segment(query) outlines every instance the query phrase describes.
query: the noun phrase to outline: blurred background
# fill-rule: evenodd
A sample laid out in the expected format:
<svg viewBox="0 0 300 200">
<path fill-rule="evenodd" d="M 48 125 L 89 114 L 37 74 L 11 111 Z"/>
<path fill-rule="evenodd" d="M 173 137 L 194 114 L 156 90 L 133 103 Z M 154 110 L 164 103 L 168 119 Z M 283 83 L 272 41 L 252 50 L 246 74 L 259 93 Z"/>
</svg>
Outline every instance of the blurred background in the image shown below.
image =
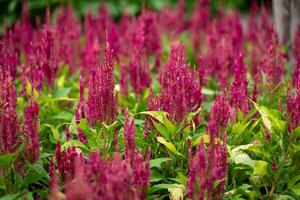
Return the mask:
<svg viewBox="0 0 300 200">
<path fill-rule="evenodd" d="M 28 6 L 30 13 L 30 17 L 33 22 L 35 17 L 36 16 L 40 16 L 43 20 L 45 13 L 45 8 L 49 5 L 51 10 L 52 10 L 61 5 L 72 4 L 74 8 L 75 12 L 77 16 L 83 18 L 88 9 L 91 9 L 95 13 L 101 4 L 106 2 L 111 14 L 115 20 L 118 20 L 125 9 L 129 14 L 133 15 L 137 15 L 140 13 L 142 5 L 153 10 L 156 10 L 168 5 L 172 7 L 177 5 L 177 0 L 72 0 L 13 0 L 0 0 L 0 33 L 2 33 L 5 26 L 9 26 L 15 21 L 21 17 L 22 2 L 26 2 Z M 239 10 L 241 14 L 247 14 L 253 1 L 256 1 L 259 5 L 264 4 L 271 9 L 271 0 L 210 0 L 211 6 L 211 12 L 215 14 L 217 9 L 221 4 L 226 8 L 235 8 Z M 186 0 L 186 12 L 187 14 L 191 12 L 195 3 L 198 0 Z"/>
</svg>

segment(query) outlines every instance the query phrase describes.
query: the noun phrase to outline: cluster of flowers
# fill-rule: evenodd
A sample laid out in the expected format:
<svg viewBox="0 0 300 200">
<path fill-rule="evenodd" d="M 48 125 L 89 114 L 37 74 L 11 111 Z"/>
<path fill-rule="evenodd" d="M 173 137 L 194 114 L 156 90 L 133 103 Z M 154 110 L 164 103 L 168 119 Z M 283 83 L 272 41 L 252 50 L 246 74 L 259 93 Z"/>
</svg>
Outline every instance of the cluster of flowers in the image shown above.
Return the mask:
<svg viewBox="0 0 300 200">
<path fill-rule="evenodd" d="M 212 106 L 211 111 L 210 119 L 207 125 L 207 131 L 209 134 L 210 140 L 207 148 L 204 143 L 203 139 L 201 139 L 200 143 L 197 147 L 193 156 L 192 153 L 192 148 L 189 143 L 189 173 L 187 187 L 187 196 L 192 199 L 222 199 L 222 195 L 224 191 L 226 182 L 227 170 L 227 155 L 226 134 L 225 129 L 230 118 L 231 114 L 231 108 L 226 98 L 226 94 L 224 91 L 222 95 L 217 95 L 216 99 Z"/>
<path fill-rule="evenodd" d="M 169 117 L 176 122 L 180 122 L 183 120 L 187 113 L 194 111 L 201 106 L 201 85 L 197 79 L 195 71 L 191 71 L 190 66 L 186 63 L 186 59 L 185 50 L 183 44 L 175 43 L 171 48 L 171 52 L 170 57 L 165 70 L 161 75 L 160 82 L 161 87 L 161 91 L 154 100 L 150 97 L 148 106 L 150 110 L 157 110 L 161 109 L 169 113 Z M 172 99 L 172 101 L 169 100 Z"/>
<path fill-rule="evenodd" d="M 145 199 L 150 177 L 150 167 L 149 163 L 150 157 L 150 150 L 147 150 L 145 158 L 137 151 L 135 144 L 135 129 L 133 119 L 130 119 L 126 112 L 124 128 L 125 148 L 125 158 L 123 159 L 121 155 L 117 150 L 112 157 L 102 157 L 99 151 L 94 152 L 90 152 L 88 158 L 84 158 L 81 151 L 73 146 L 63 151 L 61 148 L 60 143 L 57 143 L 55 161 L 56 159 L 56 168 L 54 164 L 54 159 L 51 160 L 49 168 L 49 172 L 51 176 L 51 194 L 49 199 L 69 199 Z M 65 186 L 64 190 L 65 194 L 60 191 L 59 184 L 63 182 Z"/>
<path fill-rule="evenodd" d="M 203 140 L 193 156 L 191 146 L 189 152 L 189 163 L 188 196 L 193 199 L 202 197 L 219 198 L 224 189 L 227 167 L 226 135 L 225 131 L 228 120 L 238 111 L 248 114 L 250 108 L 247 73 L 247 68 L 243 60 L 249 57 L 250 71 L 254 82 L 253 97 L 254 102 L 259 94 L 259 87 L 263 82 L 263 75 L 267 76 L 268 86 L 275 87 L 285 74 L 284 65 L 284 57 L 270 18 L 266 9 L 261 9 L 261 14 L 257 16 L 257 7 L 253 7 L 248 23 L 250 28 L 245 37 L 238 13 L 228 13 L 222 10 L 218 11 L 220 18 L 210 16 L 208 0 L 199 0 L 191 18 L 185 18 L 185 0 L 180 0 L 178 9 L 164 8 L 156 13 L 143 8 L 140 16 L 136 18 L 125 13 L 119 23 L 113 22 L 105 5 L 101 6 L 95 17 L 90 10 L 85 18 L 83 35 L 80 22 L 74 14 L 71 6 L 65 7 L 54 13 L 54 23 L 50 19 L 50 9 L 46 10 L 46 18 L 43 25 L 38 17 L 35 30 L 29 19 L 29 11 L 24 3 L 22 18 L 3 34 L 0 41 L 0 155 L 15 152 L 22 142 L 25 146 L 23 159 L 32 163 L 39 159 L 39 142 L 38 125 L 39 106 L 32 92 L 29 98 L 29 105 L 25 107 L 22 121 L 19 125 L 17 111 L 17 94 L 14 84 L 16 77 L 21 76 L 24 96 L 28 81 L 34 89 L 41 91 L 45 83 L 51 87 L 61 65 L 68 65 L 71 73 L 79 70 L 80 98 L 74 112 L 77 126 L 82 118 L 86 118 L 91 126 L 95 126 L 99 123 L 112 124 L 117 118 L 117 98 L 114 88 L 114 63 L 119 65 L 119 80 L 121 92 L 126 95 L 131 91 L 139 95 L 152 84 L 151 70 L 158 73 L 161 92 L 154 97 L 150 94 L 148 104 L 150 110 L 164 110 L 173 122 L 180 123 L 188 113 L 196 110 L 200 107 L 203 99 L 201 92 L 206 77 L 216 78 L 223 93 L 217 96 L 212 107 L 207 129 L 211 139 L 206 150 Z M 61 198 L 59 184 L 66 183 L 64 191 L 69 199 L 75 199 L 85 194 L 84 199 L 115 199 L 117 194 L 119 199 L 135 199 L 144 198 L 150 174 L 149 169 L 150 151 L 146 153 L 145 159 L 136 151 L 134 122 L 126 115 L 124 132 L 125 140 L 125 160 L 117 150 L 114 156 L 110 158 L 101 157 L 100 152 L 91 152 L 87 159 L 74 147 L 63 151 L 57 143 L 56 159 L 51 161 L 50 168 L 52 193 L 51 198 L 56 199 Z M 299 52 L 300 30 L 295 41 L 294 52 L 298 62 L 293 77 L 293 89 L 287 91 L 287 114 L 290 132 L 300 124 L 300 59 Z M 189 31 L 191 41 L 198 60 L 198 68 L 188 64 L 184 45 L 178 42 L 172 43 L 169 59 L 165 64 L 162 54 L 161 35 L 170 34 L 173 41 L 184 30 Z M 82 130 L 78 127 L 78 139 L 84 144 L 87 140 Z M 88 87 L 88 100 L 84 98 L 84 87 Z M 67 139 L 73 138 L 66 127 Z M 243 45 L 246 40 L 250 47 L 245 50 Z M 84 38 L 84 45 L 79 44 L 82 34 Z M 154 56 L 153 69 L 150 61 Z M 213 187 L 215 182 L 219 182 L 218 187 Z M 226 89 L 230 95 L 226 97 Z"/>
<path fill-rule="evenodd" d="M 1 143 L 0 150 L 0 155 L 4 155 L 8 153 L 12 153 L 19 149 L 20 142 L 24 143 L 25 148 L 22 160 L 26 160 L 31 163 L 33 163 L 38 160 L 39 156 L 39 122 L 38 118 L 39 112 L 39 106 L 33 95 L 30 96 L 29 105 L 24 107 L 23 115 L 23 119 L 21 125 L 19 125 L 18 116 L 16 111 L 17 105 L 17 95 L 12 76 L 8 73 L 7 75 L 0 67 L 0 74 L 5 75 L 4 77 L 1 77 L 0 94 L 0 139 Z"/>
</svg>

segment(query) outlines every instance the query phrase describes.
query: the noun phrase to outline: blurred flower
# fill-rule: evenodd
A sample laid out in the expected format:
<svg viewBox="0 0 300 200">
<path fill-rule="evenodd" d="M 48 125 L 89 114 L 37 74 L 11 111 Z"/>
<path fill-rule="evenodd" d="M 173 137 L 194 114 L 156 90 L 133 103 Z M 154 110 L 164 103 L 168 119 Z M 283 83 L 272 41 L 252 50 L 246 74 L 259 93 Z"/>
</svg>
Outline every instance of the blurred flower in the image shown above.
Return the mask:
<svg viewBox="0 0 300 200">
<path fill-rule="evenodd" d="M 31 163 L 32 163 L 36 162 L 39 158 L 39 146 L 40 148 L 39 141 L 39 123 L 38 119 L 39 111 L 39 105 L 33 98 L 35 97 L 31 97 L 28 107 L 24 107 L 24 112 L 22 125 L 21 125 L 20 129 L 23 135 L 23 138 L 25 146 L 25 158 Z"/>
<path fill-rule="evenodd" d="M 274 87 L 275 86 L 282 80 L 285 73 L 283 59 L 283 54 L 280 49 L 280 47 L 278 41 L 278 37 L 274 29 L 274 27 L 270 33 L 269 32 L 271 38 L 269 39 L 268 40 L 267 48 L 264 56 L 262 61 L 260 63 L 260 67 L 262 70 L 266 75 L 268 79 L 268 84 Z"/>
<path fill-rule="evenodd" d="M 68 6 L 64 8 L 63 8 L 56 13 L 55 20 L 55 28 L 58 44 L 58 53 L 60 61 L 60 62 L 64 62 L 64 63 L 69 65 L 70 69 L 71 72 L 75 71 L 76 67 L 80 66 L 79 65 L 80 51 L 80 39 L 81 29 L 79 20 L 76 17 L 73 10 L 72 6 Z"/>
<path fill-rule="evenodd" d="M 211 118 L 215 120 L 217 124 L 223 128 L 225 128 L 230 117 L 230 107 L 226 99 L 226 94 L 225 90 L 224 90 L 222 95 L 217 95 L 213 104 L 211 108 L 211 112 L 210 117 Z"/>
<path fill-rule="evenodd" d="M 43 61 L 42 70 L 43 68 L 43 73 L 44 77 L 49 85 L 53 85 L 56 75 L 58 71 L 58 61 L 57 48 L 55 45 L 55 30 L 51 27 L 50 22 L 50 11 L 49 7 L 47 7 L 46 14 L 45 24 L 43 29 L 42 36 L 40 43 L 41 49 L 42 49 Z"/>
<path fill-rule="evenodd" d="M 132 161 L 133 163 L 133 159 L 136 152 L 135 139 L 135 131 L 134 120 L 129 118 L 128 113 L 128 111 L 126 111 L 125 115 L 124 130 L 124 134 L 125 152 L 125 156 L 131 164 Z"/>
<path fill-rule="evenodd" d="M 15 87 L 13 82 L 12 77 L 8 76 L 9 77 L 2 77 L 5 79 L 0 80 L 0 145 L 0 155 L 1 155 L 14 152 L 18 147 L 19 146 L 19 142 L 16 134 L 18 130 L 18 118 L 16 110 L 17 106 L 17 96 Z"/>
<path fill-rule="evenodd" d="M 246 68 L 243 61 L 243 55 L 241 52 L 236 59 L 234 65 L 234 74 L 235 78 L 233 82 L 230 87 L 230 92 L 229 100 L 231 105 L 234 109 L 238 109 L 242 111 L 245 114 L 247 114 L 249 110 L 248 90 L 247 89 L 248 82 L 247 77 L 247 73 Z"/>
<path fill-rule="evenodd" d="M 206 148 L 202 139 L 197 147 L 194 155 L 192 155 L 192 151 L 189 143 L 189 174 L 187 184 L 187 196 L 192 199 L 202 199 L 206 197 L 208 199 L 221 199 L 225 188 L 227 171 L 227 155 L 226 138 L 226 134 L 223 141 L 219 141 L 219 140 L 216 136 L 218 135 L 216 126 L 215 121 L 211 120 L 207 127 L 210 137 L 210 141 L 208 147 Z M 214 186 L 216 182 L 218 183 L 217 187 Z"/>
</svg>

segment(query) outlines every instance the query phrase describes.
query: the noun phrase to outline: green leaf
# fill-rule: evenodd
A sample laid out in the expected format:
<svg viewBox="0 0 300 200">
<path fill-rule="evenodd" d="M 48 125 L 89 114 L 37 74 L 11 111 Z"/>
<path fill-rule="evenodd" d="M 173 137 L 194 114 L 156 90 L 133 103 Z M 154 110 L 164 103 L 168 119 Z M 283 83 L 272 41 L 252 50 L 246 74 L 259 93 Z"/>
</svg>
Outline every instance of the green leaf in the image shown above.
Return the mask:
<svg viewBox="0 0 300 200">
<path fill-rule="evenodd" d="M 156 167 L 156 168 L 160 169 L 161 168 L 161 164 L 167 161 L 169 161 L 172 159 L 170 158 L 156 158 L 158 159 L 154 159 L 150 160 L 150 168 Z"/>
<path fill-rule="evenodd" d="M 296 175 L 298 176 L 295 176 L 289 179 L 288 182 L 288 189 L 292 190 L 296 195 L 300 196 L 300 175 Z"/>
<path fill-rule="evenodd" d="M 78 134 L 76 124 L 75 115 L 72 119 L 72 120 L 69 127 L 70 132 L 74 134 Z"/>
<path fill-rule="evenodd" d="M 157 141 L 167 147 L 168 150 L 173 153 L 178 155 L 182 155 L 178 152 L 177 151 L 177 150 L 174 144 L 170 142 L 169 142 L 162 137 L 157 137 Z"/>
<path fill-rule="evenodd" d="M 277 196 L 273 195 L 275 196 L 274 200 L 294 200 L 296 199 L 288 195 L 275 195 Z"/>
<path fill-rule="evenodd" d="M 39 181 L 44 179 L 44 181 L 45 181 L 49 180 L 49 176 L 47 171 L 44 168 L 41 163 L 38 162 L 33 165 L 29 165 L 29 170 L 26 175 L 25 175 L 23 184 L 21 184 L 25 187 L 33 183 L 35 183 Z"/>
<path fill-rule="evenodd" d="M 247 155 L 249 154 L 242 153 L 240 154 L 238 154 L 235 156 L 233 158 L 235 164 L 241 164 L 249 166 L 253 168 L 255 166 L 255 162 Z"/>
<path fill-rule="evenodd" d="M 253 166 L 254 172 L 253 170 L 252 176 L 263 176 L 268 174 L 267 169 L 268 163 L 265 161 L 259 160 L 255 160 L 254 163 L 254 168 Z"/>
<path fill-rule="evenodd" d="M 154 188 L 165 189 L 176 188 L 180 188 L 183 186 L 180 184 L 157 184 L 152 187 Z"/>
<path fill-rule="evenodd" d="M 13 159 L 15 155 L 15 153 L 8 153 L 10 154 L 0 155 L 0 166 L 4 166 L 6 167 L 10 166 Z"/>
<path fill-rule="evenodd" d="M 67 97 L 67 96 L 70 92 L 72 88 L 73 87 L 68 87 L 66 88 L 59 88 L 59 89 L 55 91 L 54 96 L 56 98 Z"/>
<path fill-rule="evenodd" d="M 60 135 L 58 129 L 58 127 L 56 127 L 50 124 L 44 124 L 45 127 L 49 127 L 51 130 L 52 134 L 50 138 L 51 142 L 56 144 L 59 139 L 60 139 Z"/>
<path fill-rule="evenodd" d="M 176 132 L 176 127 L 173 123 L 169 121 L 167 117 L 167 113 L 162 111 L 143 111 L 145 112 L 141 112 L 136 115 L 140 114 L 149 115 L 154 118 L 166 127 L 169 133 L 172 134 Z"/>
<path fill-rule="evenodd" d="M 250 123 L 250 120 L 249 122 L 245 124 L 239 123 L 233 125 L 232 130 L 232 134 L 235 135 L 239 135 L 243 133 L 246 129 Z"/>
<path fill-rule="evenodd" d="M 77 140 L 70 140 L 66 142 L 61 146 L 61 151 L 65 151 L 65 150 L 74 146 L 77 148 L 81 148 L 80 149 L 88 151 L 89 149 L 84 144 Z"/>
<path fill-rule="evenodd" d="M 192 142 L 192 146 L 196 146 L 200 144 L 201 142 L 202 139 L 204 144 L 209 144 L 210 142 L 210 135 L 206 134 L 205 134 L 203 135 L 202 135 Z M 220 143 L 222 145 L 223 145 L 223 141 L 222 141 L 218 138 L 213 139 L 215 140 L 215 144 Z"/>
<path fill-rule="evenodd" d="M 69 121 L 72 119 L 73 115 L 72 113 L 64 111 L 63 111 L 58 114 L 54 116 L 53 115 L 53 119 L 55 119 Z"/>
<path fill-rule="evenodd" d="M 202 88 L 201 92 L 203 92 L 201 93 L 208 96 L 212 96 L 216 94 L 216 91 L 214 90 L 208 89 L 210 88 Z"/>
<path fill-rule="evenodd" d="M 254 146 L 254 144 L 248 144 L 246 145 L 242 145 L 235 148 L 231 150 L 231 152 L 234 156 L 237 155 L 240 150 L 246 150 Z"/>
<path fill-rule="evenodd" d="M 268 117 L 269 115 L 270 117 L 270 115 L 267 108 L 263 106 L 260 106 L 254 102 L 253 103 L 254 105 L 257 110 L 260 114 L 261 115 L 264 126 L 270 131 L 271 129 L 271 122 Z"/>
<path fill-rule="evenodd" d="M 159 133 L 164 137 L 168 139 L 170 138 L 169 132 L 168 132 L 167 128 L 163 125 L 157 122 L 153 121 L 152 120 L 153 124 Z"/>
<path fill-rule="evenodd" d="M 20 194 L 9 194 L 5 196 L 0 198 L 0 200 L 16 200 L 20 198 L 17 198 L 21 195 Z"/>
</svg>

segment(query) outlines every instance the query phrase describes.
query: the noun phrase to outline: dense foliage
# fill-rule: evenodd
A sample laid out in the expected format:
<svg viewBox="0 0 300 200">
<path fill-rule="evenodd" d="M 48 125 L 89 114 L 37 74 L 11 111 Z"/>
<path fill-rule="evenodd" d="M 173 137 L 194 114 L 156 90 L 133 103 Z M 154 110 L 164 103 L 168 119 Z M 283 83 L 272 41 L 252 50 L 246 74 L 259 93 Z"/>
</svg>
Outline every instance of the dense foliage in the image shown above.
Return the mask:
<svg viewBox="0 0 300 200">
<path fill-rule="evenodd" d="M 186 13 L 186 1 L 180 0 L 176 8 L 165 7 L 155 12 L 144 6 L 139 16 L 132 16 L 125 9 L 118 23 L 112 19 L 106 4 L 100 6 L 95 16 L 90 9 L 82 22 L 74 13 L 72 6 L 62 6 L 51 13 L 47 7 L 44 21 L 37 17 L 34 23 L 30 20 L 27 4 L 23 4 L 22 18 L 6 29 L 0 40 L 0 192 L 2 199 L 171 199 L 300 199 L 300 187 L 300 30 L 290 48 L 279 43 L 268 9 L 254 5 L 248 17 L 242 20 L 237 11 L 218 8 L 216 15 L 210 14 L 210 0 L 198 0 L 191 13 Z M 243 28 L 242 22 L 248 25 Z M 288 55 L 288 50 L 294 51 Z"/>
</svg>

